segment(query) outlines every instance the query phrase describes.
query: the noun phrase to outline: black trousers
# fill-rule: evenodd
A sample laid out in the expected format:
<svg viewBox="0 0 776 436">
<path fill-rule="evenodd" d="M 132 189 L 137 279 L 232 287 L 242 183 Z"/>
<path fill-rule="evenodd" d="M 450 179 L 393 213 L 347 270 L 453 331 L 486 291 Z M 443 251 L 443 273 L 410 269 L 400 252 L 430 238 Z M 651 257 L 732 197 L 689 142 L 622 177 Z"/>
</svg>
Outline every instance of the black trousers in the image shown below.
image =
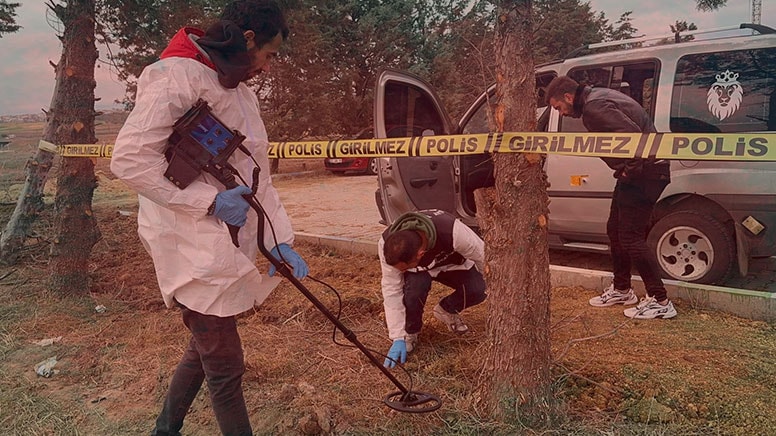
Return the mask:
<svg viewBox="0 0 776 436">
<path fill-rule="evenodd" d="M 405 331 L 409 334 L 417 333 L 421 330 L 423 310 L 431 287 L 432 281 L 436 281 L 454 289 L 454 292 L 441 299 L 439 303 L 444 310 L 450 313 L 458 313 L 467 308 L 483 302 L 486 298 L 486 286 L 483 276 L 475 267 L 468 270 L 456 270 L 441 272 L 435 279 L 427 272 L 404 272 L 404 293 L 403 302 L 406 310 Z"/>
<path fill-rule="evenodd" d="M 237 331 L 235 316 L 221 317 L 200 314 L 181 305 L 183 322 L 193 334 L 172 378 L 162 410 L 156 422 L 156 426 L 151 434 L 155 436 L 170 435 L 179 435 L 184 419 L 204 380 L 207 382 L 211 403 L 222 435 L 240 436 L 253 435 L 243 395 L 241 383 L 245 368 L 240 338 Z"/>
<path fill-rule="evenodd" d="M 631 288 L 631 268 L 634 266 L 644 282 L 647 294 L 659 301 L 666 299 L 666 292 L 660 274 L 660 270 L 654 254 L 650 253 L 646 244 L 647 232 L 653 210 L 656 202 L 669 182 L 661 180 L 641 180 L 625 182 L 618 180 L 614 190 L 607 227 L 607 232 L 610 242 L 614 278 L 613 283 L 616 289 L 622 290 Z"/>
</svg>

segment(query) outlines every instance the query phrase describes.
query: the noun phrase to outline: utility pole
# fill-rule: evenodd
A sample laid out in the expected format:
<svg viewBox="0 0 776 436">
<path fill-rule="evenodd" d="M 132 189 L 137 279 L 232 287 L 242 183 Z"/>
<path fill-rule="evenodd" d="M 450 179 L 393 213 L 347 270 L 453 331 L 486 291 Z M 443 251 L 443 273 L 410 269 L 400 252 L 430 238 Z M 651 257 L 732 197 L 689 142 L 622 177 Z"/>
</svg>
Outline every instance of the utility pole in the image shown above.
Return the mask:
<svg viewBox="0 0 776 436">
<path fill-rule="evenodd" d="M 762 0 L 752 0 L 752 23 L 755 24 L 761 24 L 761 12 Z"/>
</svg>

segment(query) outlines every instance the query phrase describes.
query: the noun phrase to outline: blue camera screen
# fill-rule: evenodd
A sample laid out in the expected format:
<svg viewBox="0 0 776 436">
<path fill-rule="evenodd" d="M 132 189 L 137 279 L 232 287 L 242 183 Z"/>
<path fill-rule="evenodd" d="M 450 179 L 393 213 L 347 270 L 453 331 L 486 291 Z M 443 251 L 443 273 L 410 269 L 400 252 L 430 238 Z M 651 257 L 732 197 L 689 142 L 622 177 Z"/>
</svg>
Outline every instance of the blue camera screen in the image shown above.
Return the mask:
<svg viewBox="0 0 776 436">
<path fill-rule="evenodd" d="M 191 132 L 191 137 L 194 139 L 214 156 L 218 155 L 223 149 L 225 149 L 234 136 L 226 127 L 222 125 L 214 118 L 208 114 L 195 127 Z"/>
</svg>

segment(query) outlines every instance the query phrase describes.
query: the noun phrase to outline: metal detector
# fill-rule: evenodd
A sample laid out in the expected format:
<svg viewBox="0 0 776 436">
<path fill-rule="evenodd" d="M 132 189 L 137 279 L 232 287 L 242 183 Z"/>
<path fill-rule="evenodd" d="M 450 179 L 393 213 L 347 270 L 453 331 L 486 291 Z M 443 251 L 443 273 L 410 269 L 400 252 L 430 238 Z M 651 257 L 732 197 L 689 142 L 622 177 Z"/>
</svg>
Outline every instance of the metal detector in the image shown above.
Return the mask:
<svg viewBox="0 0 776 436">
<path fill-rule="evenodd" d="M 234 176 L 239 173 L 226 161 L 237 148 L 250 156 L 248 150 L 241 144 L 245 137 L 236 131 L 232 132 L 210 112 L 207 102 L 200 99 L 173 127 L 174 132 L 170 137 L 170 146 L 165 154 L 169 163 L 165 176 L 182 190 L 204 171 L 216 177 L 228 190 L 238 186 Z M 258 216 L 258 229 L 257 244 L 262 255 L 312 303 L 356 347 L 400 390 L 385 395 L 383 401 L 388 407 L 401 412 L 418 413 L 431 412 L 440 408 L 442 403 L 438 396 L 422 392 L 409 390 L 358 340 L 356 334 L 347 327 L 294 276 L 292 272 L 283 261 L 276 259 L 264 245 L 264 219 L 266 215 L 262 206 L 252 195 L 243 196 Z M 228 226 L 234 244 L 239 247 L 237 236 L 239 228 L 234 226 Z M 256 192 L 259 168 L 258 164 L 254 169 L 252 191 Z"/>
</svg>

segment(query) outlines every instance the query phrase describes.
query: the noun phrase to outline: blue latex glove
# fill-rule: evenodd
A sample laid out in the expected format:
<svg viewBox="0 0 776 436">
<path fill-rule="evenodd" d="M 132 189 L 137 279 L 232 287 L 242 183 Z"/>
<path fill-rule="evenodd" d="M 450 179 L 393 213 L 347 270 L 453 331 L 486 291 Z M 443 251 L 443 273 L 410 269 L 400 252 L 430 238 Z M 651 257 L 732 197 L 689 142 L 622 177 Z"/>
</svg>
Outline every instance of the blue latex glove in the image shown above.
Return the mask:
<svg viewBox="0 0 776 436">
<path fill-rule="evenodd" d="M 228 224 L 240 227 L 244 225 L 247 219 L 247 213 L 250 207 L 249 203 L 241 196 L 253 194 L 251 189 L 246 186 L 239 186 L 225 191 L 220 192 L 216 195 L 214 213 L 215 216 Z"/>
<path fill-rule="evenodd" d="M 394 368 L 397 362 L 401 363 L 405 363 L 407 359 L 407 354 L 406 343 L 404 339 L 399 339 L 394 341 L 392 345 L 387 354 L 388 358 L 385 359 L 384 363 L 384 367 Z"/>
<path fill-rule="evenodd" d="M 293 275 L 298 279 L 302 279 L 308 275 L 309 269 L 305 261 L 291 247 L 284 243 L 281 243 L 272 249 L 270 253 L 278 260 L 285 261 L 293 270 Z M 269 276 L 274 276 L 276 269 L 274 265 L 271 265 L 269 271 Z"/>
</svg>

